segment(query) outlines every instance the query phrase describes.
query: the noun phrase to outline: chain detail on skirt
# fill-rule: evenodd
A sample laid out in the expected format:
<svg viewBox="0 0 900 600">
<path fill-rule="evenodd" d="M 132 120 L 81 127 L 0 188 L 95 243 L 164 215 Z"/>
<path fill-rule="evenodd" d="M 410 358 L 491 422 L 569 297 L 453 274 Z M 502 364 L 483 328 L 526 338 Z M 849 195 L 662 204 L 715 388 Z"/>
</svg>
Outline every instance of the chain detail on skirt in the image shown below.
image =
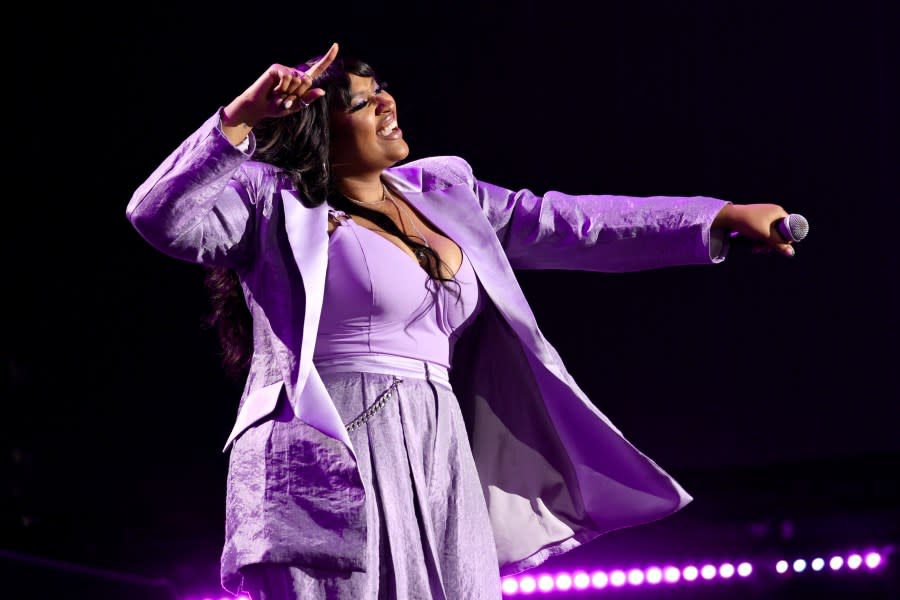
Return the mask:
<svg viewBox="0 0 900 600">
<path fill-rule="evenodd" d="M 351 432 L 363 425 L 378 413 L 397 390 L 397 386 L 404 380 L 395 376 L 391 384 L 388 389 L 378 396 L 375 402 L 362 413 L 345 425 L 346 431 Z"/>
</svg>

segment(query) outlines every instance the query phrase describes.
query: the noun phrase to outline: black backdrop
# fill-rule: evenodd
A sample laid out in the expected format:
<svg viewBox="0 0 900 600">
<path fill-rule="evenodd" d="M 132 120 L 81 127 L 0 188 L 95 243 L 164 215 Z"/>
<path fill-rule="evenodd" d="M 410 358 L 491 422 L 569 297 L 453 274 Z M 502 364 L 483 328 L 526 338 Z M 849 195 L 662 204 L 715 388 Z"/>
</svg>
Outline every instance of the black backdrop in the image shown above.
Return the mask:
<svg viewBox="0 0 900 600">
<path fill-rule="evenodd" d="M 712 521 L 713 506 L 743 506 L 747 513 L 766 514 L 767 507 L 836 497 L 833 492 L 795 494 L 798 480 L 852 478 L 860 507 L 882 507 L 896 500 L 897 430 L 897 259 L 893 233 L 897 219 L 897 11 L 889 0 L 837 3 L 615 2 L 426 3 L 192 3 L 188 6 L 20 6 L 7 45 L 7 182 L 4 209 L 6 391 L 2 416 L 4 548 L 12 552 L 175 578 L 194 560 L 213 578 L 222 534 L 225 457 L 220 451 L 234 416 L 238 391 L 219 371 L 214 337 L 200 326 L 206 306 L 198 268 L 163 257 L 143 242 L 123 217 L 131 192 L 181 140 L 274 62 L 298 62 L 336 42 L 375 65 L 391 86 L 413 158 L 439 153 L 465 156 L 479 178 L 517 189 L 634 195 L 710 195 L 738 202 L 775 202 L 810 219 L 811 231 L 793 259 L 733 252 L 723 265 L 610 275 L 573 272 L 521 272 L 521 282 L 545 333 L 589 396 L 635 444 L 695 491 L 694 519 Z M 751 488 L 777 479 L 787 482 L 765 509 Z"/>
</svg>

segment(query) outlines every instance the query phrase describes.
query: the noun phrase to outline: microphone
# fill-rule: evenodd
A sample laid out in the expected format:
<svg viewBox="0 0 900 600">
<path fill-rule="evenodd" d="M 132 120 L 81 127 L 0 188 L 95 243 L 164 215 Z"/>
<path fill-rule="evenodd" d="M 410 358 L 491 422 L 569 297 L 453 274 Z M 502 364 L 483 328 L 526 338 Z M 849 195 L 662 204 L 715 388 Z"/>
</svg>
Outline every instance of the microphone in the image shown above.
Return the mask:
<svg viewBox="0 0 900 600">
<path fill-rule="evenodd" d="M 807 219 L 803 216 L 799 214 L 791 214 L 778 220 L 773 224 L 777 232 L 785 242 L 792 242 L 796 243 L 801 241 L 807 236 L 809 229 L 809 224 Z M 731 232 L 729 236 L 730 240 L 740 246 L 755 246 L 762 243 L 757 240 L 753 240 L 746 238 L 735 232 Z"/>
<path fill-rule="evenodd" d="M 788 216 L 778 220 L 776 223 L 776 229 L 785 241 L 795 242 L 799 242 L 807 236 L 809 229 L 809 224 L 806 218 L 798 214 L 789 214 Z"/>
</svg>

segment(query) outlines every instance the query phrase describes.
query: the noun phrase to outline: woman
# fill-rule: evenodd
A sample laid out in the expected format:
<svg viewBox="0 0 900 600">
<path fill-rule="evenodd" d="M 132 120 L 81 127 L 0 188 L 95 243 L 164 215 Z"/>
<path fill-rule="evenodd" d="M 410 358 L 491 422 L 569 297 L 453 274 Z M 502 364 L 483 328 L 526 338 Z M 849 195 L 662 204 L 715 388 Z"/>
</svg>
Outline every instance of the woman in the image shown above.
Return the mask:
<svg viewBox="0 0 900 600">
<path fill-rule="evenodd" d="M 320 58 L 294 68 L 276 64 L 186 139 L 135 192 L 126 211 L 131 223 L 150 244 L 171 257 L 206 265 L 227 363 L 246 379 L 236 421 L 225 447 L 230 450 L 226 534 L 221 569 L 223 587 L 259 598 L 499 598 L 499 575 L 525 570 L 610 530 L 645 523 L 671 514 L 692 500 L 677 482 L 626 440 L 575 384 L 554 348 L 543 338 L 512 269 L 547 268 L 618 271 L 721 262 L 725 233 L 734 231 L 789 256 L 794 252 L 772 225 L 788 213 L 774 204 L 737 205 L 713 198 L 635 198 L 512 191 L 476 179 L 468 163 L 457 157 L 434 157 L 400 164 L 410 153 L 399 126 L 396 103 L 368 64 L 338 57 L 336 43 Z M 244 327 L 233 311 L 250 316 Z"/>
</svg>

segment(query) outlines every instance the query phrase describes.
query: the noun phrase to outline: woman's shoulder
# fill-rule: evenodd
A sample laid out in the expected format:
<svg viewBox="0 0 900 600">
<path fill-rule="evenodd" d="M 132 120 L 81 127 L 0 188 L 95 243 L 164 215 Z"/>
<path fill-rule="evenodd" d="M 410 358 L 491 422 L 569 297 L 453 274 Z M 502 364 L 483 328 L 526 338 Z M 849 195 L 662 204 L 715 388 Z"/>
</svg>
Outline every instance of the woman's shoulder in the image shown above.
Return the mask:
<svg viewBox="0 0 900 600">
<path fill-rule="evenodd" d="M 240 171 L 246 175 L 257 178 L 272 178 L 277 177 L 280 173 L 285 172 L 283 168 L 276 166 L 272 164 L 252 159 L 248 159 L 242 164 Z"/>
<path fill-rule="evenodd" d="M 244 161 L 233 177 L 240 181 L 244 186 L 258 190 L 274 186 L 281 180 L 288 180 L 287 171 L 280 167 L 264 162 L 251 159 Z"/>
<path fill-rule="evenodd" d="M 436 189 L 463 184 L 470 184 L 474 182 L 473 170 L 469 163 L 462 157 L 451 155 L 443 155 L 419 158 L 390 169 L 392 173 L 410 182 L 420 184 L 423 190 Z"/>
</svg>

